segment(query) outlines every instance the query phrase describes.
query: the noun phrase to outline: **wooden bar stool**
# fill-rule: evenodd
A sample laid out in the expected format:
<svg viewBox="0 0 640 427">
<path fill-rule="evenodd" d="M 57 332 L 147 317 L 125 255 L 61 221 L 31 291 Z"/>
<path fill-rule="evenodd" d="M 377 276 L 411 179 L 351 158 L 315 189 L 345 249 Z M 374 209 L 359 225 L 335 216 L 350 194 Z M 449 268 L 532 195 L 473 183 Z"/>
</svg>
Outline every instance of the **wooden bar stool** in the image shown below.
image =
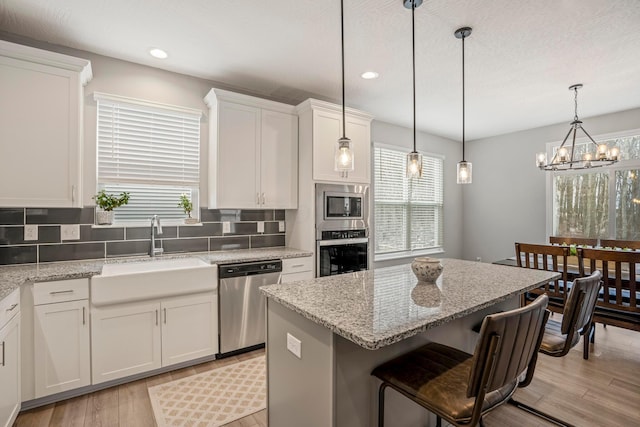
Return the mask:
<svg viewBox="0 0 640 427">
<path fill-rule="evenodd" d="M 532 380 L 543 330 L 549 314 L 547 307 L 548 297 L 542 294 L 533 303 L 521 308 L 486 316 L 482 324 L 480 335 L 473 355 L 441 344 L 430 343 L 389 361 L 375 368 L 371 374 L 382 380 L 379 390 L 379 400 L 378 427 L 384 427 L 384 390 L 390 387 L 437 415 L 437 425 L 440 426 L 443 418 L 455 426 L 474 426 L 482 422 L 483 415 L 508 401 L 517 388 L 527 386 Z M 518 378 L 527 371 L 522 382 Z"/>
</svg>

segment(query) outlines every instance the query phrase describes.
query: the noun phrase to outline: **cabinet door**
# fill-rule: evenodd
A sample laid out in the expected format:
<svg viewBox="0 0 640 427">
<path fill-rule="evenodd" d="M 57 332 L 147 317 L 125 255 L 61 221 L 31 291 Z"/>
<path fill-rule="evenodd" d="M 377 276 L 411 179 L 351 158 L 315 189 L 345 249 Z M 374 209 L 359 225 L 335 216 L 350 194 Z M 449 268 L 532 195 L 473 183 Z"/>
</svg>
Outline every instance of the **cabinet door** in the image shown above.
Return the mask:
<svg viewBox="0 0 640 427">
<path fill-rule="evenodd" d="M 311 271 L 306 271 L 302 272 L 298 272 L 294 273 L 282 274 L 281 277 L 280 283 L 287 283 L 304 280 L 309 280 L 313 279 L 313 272 Z"/>
<path fill-rule="evenodd" d="M 313 179 L 323 181 L 343 181 L 338 172 L 334 171 L 334 159 L 337 142 L 342 134 L 342 126 L 341 115 L 336 112 L 331 112 L 319 110 L 313 110 Z"/>
<path fill-rule="evenodd" d="M 20 316 L 18 314 L 2 328 L 0 328 L 0 427 L 8 427 L 12 426 L 19 412 L 21 400 L 20 393 L 20 361 L 19 322 Z"/>
<path fill-rule="evenodd" d="M 215 208 L 255 208 L 259 206 L 260 152 L 260 109 L 243 105 L 226 102 L 218 103 L 217 146 L 210 149 L 217 149 L 217 163 L 209 166 L 217 168 L 215 188 Z"/>
<path fill-rule="evenodd" d="M 37 398 L 72 389 L 85 386 L 90 384 L 90 367 L 89 316 L 87 299 L 69 302 L 40 305 L 34 307 L 35 391 Z"/>
<path fill-rule="evenodd" d="M 215 354 L 218 346 L 217 340 L 218 334 L 217 298 L 214 292 L 202 295 L 188 296 L 167 299 L 161 303 L 162 313 L 162 366 L 169 366 L 177 363 Z"/>
<path fill-rule="evenodd" d="M 80 149 L 81 87 L 77 72 L 10 58 L 0 57 L 0 139 L 0 182 L 5 183 L 0 194 L 0 206 L 53 207 L 80 206 Z"/>
<path fill-rule="evenodd" d="M 346 134 L 352 140 L 351 147 L 354 157 L 354 170 L 348 174 L 346 181 L 357 183 L 370 183 L 371 177 L 370 178 L 371 151 L 370 121 L 348 116 L 347 114 L 346 119 Z"/>
<path fill-rule="evenodd" d="M 298 156 L 297 117 L 290 114 L 266 110 L 261 110 L 261 208 L 293 209 L 297 208 L 297 186 L 298 176 L 297 172 Z"/>
<path fill-rule="evenodd" d="M 93 384 L 98 384 L 106 381 L 144 372 L 161 367 L 160 303 L 136 303 L 110 308 L 92 308 L 91 317 L 91 324 L 92 374 Z"/>
</svg>

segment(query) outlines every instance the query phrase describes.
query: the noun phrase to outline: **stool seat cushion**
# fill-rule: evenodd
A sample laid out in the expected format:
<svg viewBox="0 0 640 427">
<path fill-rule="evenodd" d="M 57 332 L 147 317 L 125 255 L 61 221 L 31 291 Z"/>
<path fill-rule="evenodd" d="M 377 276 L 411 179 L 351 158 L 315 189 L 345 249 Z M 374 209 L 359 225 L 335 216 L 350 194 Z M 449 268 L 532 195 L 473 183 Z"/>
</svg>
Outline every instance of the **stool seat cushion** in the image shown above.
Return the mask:
<svg viewBox="0 0 640 427">
<path fill-rule="evenodd" d="M 565 347 L 567 338 L 567 335 L 561 333 L 561 322 L 555 320 L 549 319 L 546 324 L 544 334 L 540 348 L 540 351 L 545 354 L 552 355 L 556 353 L 561 353 Z M 576 345 L 580 339 L 580 334 L 576 333 L 573 337 L 570 347 L 572 347 Z"/>
<path fill-rule="evenodd" d="M 473 356 L 465 352 L 437 343 L 430 343 L 400 356 L 377 367 L 372 374 L 402 393 L 412 397 L 418 403 L 433 412 L 454 420 L 458 423 L 463 424 L 471 420 L 475 399 L 467 397 L 467 389 L 470 378 Z M 504 402 L 507 397 L 514 393 L 517 386 L 517 379 L 501 388 L 486 394 L 483 404 L 483 412 L 491 409 L 495 406 Z"/>
</svg>

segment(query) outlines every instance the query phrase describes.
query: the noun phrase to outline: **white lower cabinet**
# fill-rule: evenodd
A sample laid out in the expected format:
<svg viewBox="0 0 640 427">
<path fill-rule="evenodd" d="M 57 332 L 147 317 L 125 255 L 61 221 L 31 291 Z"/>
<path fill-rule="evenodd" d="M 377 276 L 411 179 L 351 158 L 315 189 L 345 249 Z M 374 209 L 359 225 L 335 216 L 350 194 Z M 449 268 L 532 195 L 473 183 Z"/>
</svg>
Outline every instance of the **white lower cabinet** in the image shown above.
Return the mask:
<svg viewBox="0 0 640 427">
<path fill-rule="evenodd" d="M 287 283 L 296 281 L 313 279 L 313 257 L 302 257 L 298 258 L 282 259 L 282 271 L 280 283 Z"/>
<path fill-rule="evenodd" d="M 35 389 L 36 398 L 89 385 L 91 380 L 90 373 L 89 313 L 88 300 L 81 300 L 53 304 L 35 305 L 34 310 Z"/>
<path fill-rule="evenodd" d="M 217 302 L 215 293 L 210 293 L 168 298 L 162 300 L 123 304 L 92 309 L 92 372 L 93 384 L 97 384 L 214 354 L 217 349 L 217 317 L 216 312 Z"/>
<path fill-rule="evenodd" d="M 3 300 L 0 304 L 0 338 L 0 427 L 8 427 L 12 426 L 20 410 L 21 404 L 20 382 L 21 378 L 20 373 L 20 316 L 19 307 L 17 301 L 5 308 Z M 4 318 L 5 312 L 14 316 Z M 11 295 L 6 299 L 14 300 Z M 15 302 L 19 299 L 15 297 Z"/>
</svg>

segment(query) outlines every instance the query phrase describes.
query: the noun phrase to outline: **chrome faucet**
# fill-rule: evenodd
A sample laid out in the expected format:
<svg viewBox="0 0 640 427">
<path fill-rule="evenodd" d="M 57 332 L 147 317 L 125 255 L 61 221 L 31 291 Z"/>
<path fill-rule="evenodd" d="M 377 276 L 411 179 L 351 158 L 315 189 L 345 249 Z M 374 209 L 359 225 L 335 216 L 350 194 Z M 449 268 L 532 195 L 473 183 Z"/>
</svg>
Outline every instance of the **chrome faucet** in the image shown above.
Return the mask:
<svg viewBox="0 0 640 427">
<path fill-rule="evenodd" d="M 154 215 L 151 217 L 150 236 L 150 243 L 149 256 L 154 257 L 157 255 L 161 255 L 164 249 L 155 247 L 155 239 L 154 226 L 157 230 L 157 234 L 162 236 L 162 227 L 158 215 Z"/>
</svg>

